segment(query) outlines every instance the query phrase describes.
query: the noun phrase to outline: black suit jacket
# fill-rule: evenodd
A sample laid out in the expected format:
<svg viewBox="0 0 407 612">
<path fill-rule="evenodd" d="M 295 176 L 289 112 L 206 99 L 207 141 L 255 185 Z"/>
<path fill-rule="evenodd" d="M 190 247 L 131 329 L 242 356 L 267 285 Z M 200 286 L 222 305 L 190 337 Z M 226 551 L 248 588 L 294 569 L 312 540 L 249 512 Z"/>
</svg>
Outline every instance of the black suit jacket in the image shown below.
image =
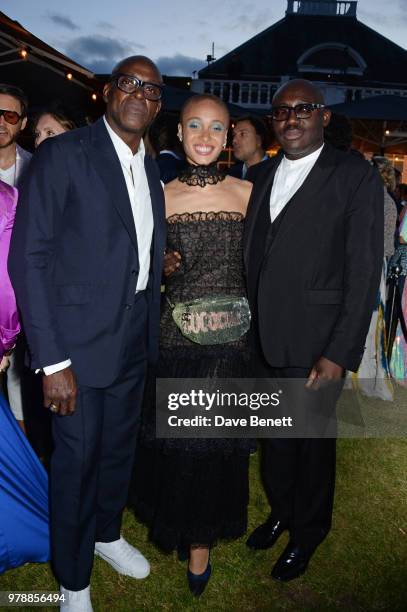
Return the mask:
<svg viewBox="0 0 407 612">
<path fill-rule="evenodd" d="M 265 222 L 270 224 L 269 201 L 275 172 L 281 160 L 281 154 L 263 165 L 254 185 L 246 219 L 244 252 L 250 302 L 258 328 L 262 349 L 267 362 L 274 367 L 311 367 L 318 358 L 323 356 L 348 369 L 356 371 L 362 358 L 366 336 L 377 295 L 383 259 L 383 186 L 378 174 L 367 162 L 325 144 L 320 156 L 302 186 L 288 204 L 279 221 L 276 235 L 264 230 Z"/>
<path fill-rule="evenodd" d="M 159 168 L 160 179 L 166 184 L 176 178 L 181 170 L 187 165 L 185 159 L 180 159 L 168 153 L 160 153 L 155 160 Z"/>
<path fill-rule="evenodd" d="M 35 153 L 20 195 L 9 257 L 9 270 L 16 293 L 30 350 L 32 369 L 41 368 L 70 358 L 79 382 L 88 386 L 105 387 L 112 383 L 117 376 L 130 310 L 134 301 L 139 268 L 136 230 L 122 168 L 102 118 L 93 125 L 46 140 Z M 149 302 L 149 357 L 155 359 L 158 352 L 159 309 L 162 260 L 165 244 L 165 212 L 163 195 L 156 164 L 146 155 L 145 166 L 151 195 L 154 223 L 150 277 L 147 294 Z"/>
<path fill-rule="evenodd" d="M 270 160 L 266 159 L 268 160 L 263 160 L 258 163 L 253 165 L 249 167 L 246 174 L 245 179 L 253 183 L 255 182 L 263 165 L 267 163 Z M 243 166 L 243 162 L 237 162 L 228 169 L 227 174 L 236 178 L 242 179 Z"/>
</svg>

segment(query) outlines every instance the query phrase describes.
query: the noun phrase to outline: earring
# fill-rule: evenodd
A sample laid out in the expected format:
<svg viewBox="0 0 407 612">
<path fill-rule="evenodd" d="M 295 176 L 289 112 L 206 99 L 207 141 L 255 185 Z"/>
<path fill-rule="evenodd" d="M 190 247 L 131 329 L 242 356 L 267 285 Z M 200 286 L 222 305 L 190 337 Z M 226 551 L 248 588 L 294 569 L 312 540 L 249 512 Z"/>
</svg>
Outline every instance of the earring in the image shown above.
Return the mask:
<svg viewBox="0 0 407 612">
<path fill-rule="evenodd" d="M 226 140 L 223 144 L 223 149 L 225 149 L 227 144 L 227 142 Z"/>
<path fill-rule="evenodd" d="M 177 135 L 180 142 L 182 142 L 183 138 L 182 139 L 182 134 L 179 132 Z"/>
</svg>

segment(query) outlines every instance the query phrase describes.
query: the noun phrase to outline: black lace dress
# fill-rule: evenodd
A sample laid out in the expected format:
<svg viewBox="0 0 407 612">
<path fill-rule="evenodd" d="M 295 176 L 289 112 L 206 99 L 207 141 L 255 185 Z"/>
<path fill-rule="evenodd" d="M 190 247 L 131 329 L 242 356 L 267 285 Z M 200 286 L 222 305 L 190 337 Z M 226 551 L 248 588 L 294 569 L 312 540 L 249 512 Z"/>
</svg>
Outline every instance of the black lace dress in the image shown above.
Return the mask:
<svg viewBox="0 0 407 612">
<path fill-rule="evenodd" d="M 177 546 L 187 546 L 193 544 L 212 544 L 219 538 L 237 538 L 246 531 L 248 495 L 248 457 L 253 444 L 252 440 L 228 439 L 155 439 L 154 397 L 155 377 L 178 378 L 232 378 L 249 376 L 251 356 L 246 335 L 236 341 L 220 345 L 202 345 L 194 343 L 183 336 L 173 321 L 170 304 L 164 298 L 161 321 L 160 340 L 160 357 L 156 372 L 151 373 L 147 386 L 143 417 L 130 496 L 130 502 L 139 518 L 149 526 L 151 539 L 165 551 L 171 551 Z M 166 294 L 171 304 L 212 295 L 230 295 L 241 297 L 246 294 L 243 267 L 242 239 L 243 235 L 243 216 L 239 213 L 220 212 L 173 215 L 168 220 L 168 248 L 180 252 L 182 259 L 180 269 L 167 280 Z"/>
</svg>

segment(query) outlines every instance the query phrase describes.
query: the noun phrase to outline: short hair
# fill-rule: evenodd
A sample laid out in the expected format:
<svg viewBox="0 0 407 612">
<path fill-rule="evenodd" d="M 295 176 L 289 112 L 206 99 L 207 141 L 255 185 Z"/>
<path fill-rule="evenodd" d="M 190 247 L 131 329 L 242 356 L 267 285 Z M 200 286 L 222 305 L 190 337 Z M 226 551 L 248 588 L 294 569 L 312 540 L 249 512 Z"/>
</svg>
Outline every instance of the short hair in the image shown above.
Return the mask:
<svg viewBox="0 0 407 612">
<path fill-rule="evenodd" d="M 248 122 L 252 125 L 255 130 L 256 134 L 260 137 L 262 149 L 265 151 L 267 150 L 269 143 L 269 132 L 268 127 L 264 120 L 260 117 L 253 115 L 249 114 L 238 118 L 235 122 L 235 126 L 240 123 L 244 121 Z"/>
<path fill-rule="evenodd" d="M 225 102 L 218 97 L 212 94 L 197 94 L 193 95 L 186 100 L 183 105 L 180 112 L 180 121 L 182 124 L 183 117 L 187 109 L 191 104 L 196 103 L 207 101 L 211 101 L 219 105 L 226 113 L 229 119 L 230 115 L 229 110 Z"/>
<path fill-rule="evenodd" d="M 396 187 L 395 171 L 393 166 L 389 159 L 382 156 L 374 156 L 372 160 L 373 165 L 377 168 L 386 187 L 390 192 L 394 191 Z"/>
<path fill-rule="evenodd" d="M 67 114 L 64 109 L 57 106 L 52 106 L 44 108 L 34 116 L 32 126 L 33 133 L 34 132 L 41 117 L 45 115 L 49 115 L 55 119 L 66 131 L 72 130 L 77 128 L 76 124 Z"/>
<path fill-rule="evenodd" d="M 24 118 L 27 114 L 28 106 L 28 99 L 26 95 L 23 90 L 18 87 L 17 86 L 3 83 L 0 83 L 0 94 L 8 95 L 16 99 L 20 102 L 21 108 L 21 114 Z"/>
</svg>

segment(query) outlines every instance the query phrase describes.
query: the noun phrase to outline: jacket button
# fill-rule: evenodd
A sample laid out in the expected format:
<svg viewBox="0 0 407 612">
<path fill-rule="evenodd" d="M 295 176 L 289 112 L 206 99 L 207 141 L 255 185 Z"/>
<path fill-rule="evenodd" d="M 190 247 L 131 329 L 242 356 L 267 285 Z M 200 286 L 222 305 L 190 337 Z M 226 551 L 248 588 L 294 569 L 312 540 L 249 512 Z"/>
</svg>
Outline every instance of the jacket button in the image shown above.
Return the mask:
<svg viewBox="0 0 407 612">
<path fill-rule="evenodd" d="M 131 304 L 126 304 L 125 307 L 126 310 L 130 310 L 131 308 Z"/>
</svg>

